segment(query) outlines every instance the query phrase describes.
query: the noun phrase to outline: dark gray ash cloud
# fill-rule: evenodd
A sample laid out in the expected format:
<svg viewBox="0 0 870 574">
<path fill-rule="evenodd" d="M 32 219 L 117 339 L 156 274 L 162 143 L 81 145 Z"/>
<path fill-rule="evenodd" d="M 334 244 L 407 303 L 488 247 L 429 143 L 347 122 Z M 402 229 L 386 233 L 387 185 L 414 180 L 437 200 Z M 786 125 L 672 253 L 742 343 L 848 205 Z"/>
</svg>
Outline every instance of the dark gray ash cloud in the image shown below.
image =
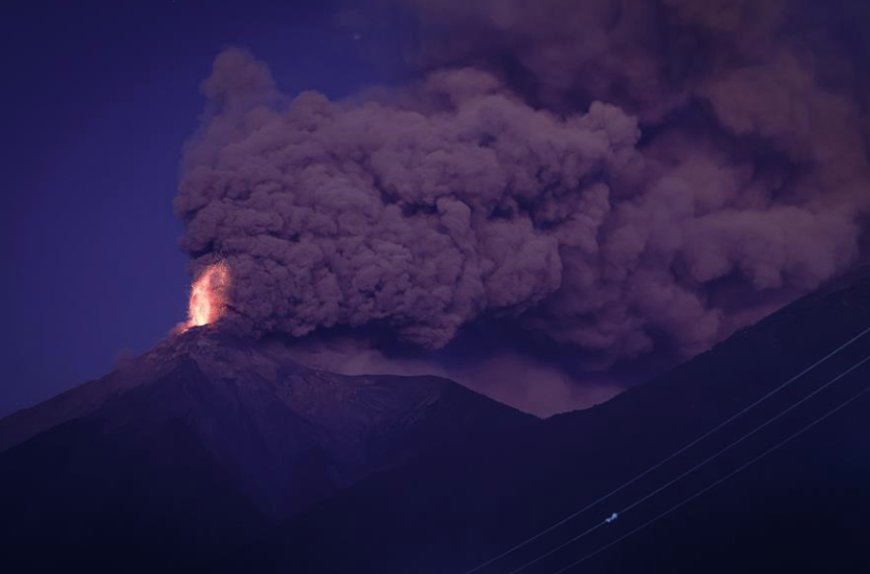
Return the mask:
<svg viewBox="0 0 870 574">
<path fill-rule="evenodd" d="M 870 57 L 846 41 L 804 2 L 651 0 L 622 1 L 410 0 L 401 3 L 419 15 L 422 39 L 415 59 L 421 70 L 418 82 L 337 102 L 311 91 L 290 98 L 277 90 L 267 67 L 241 48 L 220 53 L 204 89 L 210 108 L 186 151 L 175 210 L 186 226 L 182 244 L 197 267 L 224 259 L 233 277 L 227 326 L 257 334 L 277 331 L 299 337 L 324 328 L 378 326 L 415 345 L 433 350 L 445 346 L 464 325 L 498 318 L 596 357 L 602 363 L 649 354 L 659 345 L 687 356 L 705 349 L 729 333 L 850 268 L 859 258 L 870 197 L 868 91 L 860 75 Z"/>
</svg>

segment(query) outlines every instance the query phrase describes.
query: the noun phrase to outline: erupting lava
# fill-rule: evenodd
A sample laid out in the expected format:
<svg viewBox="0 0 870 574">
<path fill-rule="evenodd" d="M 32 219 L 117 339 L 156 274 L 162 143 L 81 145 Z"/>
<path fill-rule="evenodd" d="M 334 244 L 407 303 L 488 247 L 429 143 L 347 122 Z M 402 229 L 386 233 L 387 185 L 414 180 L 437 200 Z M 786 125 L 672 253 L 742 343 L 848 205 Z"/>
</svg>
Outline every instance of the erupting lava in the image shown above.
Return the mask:
<svg viewBox="0 0 870 574">
<path fill-rule="evenodd" d="M 191 289 L 188 311 L 188 320 L 183 326 L 183 330 L 212 323 L 218 319 L 223 311 L 225 304 L 224 295 L 230 280 L 229 270 L 224 263 L 220 262 L 207 267 L 194 282 Z"/>
</svg>

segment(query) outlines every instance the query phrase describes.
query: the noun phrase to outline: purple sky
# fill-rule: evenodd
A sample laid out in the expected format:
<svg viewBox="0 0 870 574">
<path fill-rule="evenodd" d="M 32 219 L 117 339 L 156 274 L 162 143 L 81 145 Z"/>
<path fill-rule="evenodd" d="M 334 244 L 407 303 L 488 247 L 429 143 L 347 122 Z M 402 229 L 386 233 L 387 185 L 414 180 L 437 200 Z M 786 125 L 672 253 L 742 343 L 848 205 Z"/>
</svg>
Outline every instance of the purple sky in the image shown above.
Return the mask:
<svg viewBox="0 0 870 574">
<path fill-rule="evenodd" d="M 4 366 L 0 391 L 0 417 L 109 371 L 120 352 L 146 350 L 184 317 L 188 277 L 185 257 L 175 245 L 182 228 L 172 213 L 182 143 L 195 129 L 203 104 L 198 85 L 208 74 L 213 58 L 225 45 L 243 44 L 271 62 L 279 86 L 289 94 L 309 87 L 337 97 L 367 84 L 391 81 L 400 70 L 386 58 L 365 58 L 365 50 L 385 50 L 387 39 L 353 38 L 349 29 L 338 24 L 337 12 L 323 3 L 256 1 L 225 8 L 221 2 L 152 0 L 133 2 L 31 2 L 5 9 L 1 41 L 4 76 L 2 131 L 7 142 L 2 156 L 6 183 L 0 211 L 6 311 L 0 354 Z"/>
</svg>

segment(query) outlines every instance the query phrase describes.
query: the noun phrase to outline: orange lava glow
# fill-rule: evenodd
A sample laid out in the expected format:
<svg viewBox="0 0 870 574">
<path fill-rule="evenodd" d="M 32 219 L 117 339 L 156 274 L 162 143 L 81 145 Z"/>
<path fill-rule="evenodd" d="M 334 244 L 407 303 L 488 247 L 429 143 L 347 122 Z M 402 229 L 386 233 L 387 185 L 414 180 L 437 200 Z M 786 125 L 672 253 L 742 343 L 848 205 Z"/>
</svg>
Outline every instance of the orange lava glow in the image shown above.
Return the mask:
<svg viewBox="0 0 870 574">
<path fill-rule="evenodd" d="M 230 281 L 229 272 L 225 264 L 221 262 L 207 267 L 194 282 L 192 286 L 188 308 L 188 320 L 184 326 L 184 330 L 213 323 L 220 318 L 225 306 L 224 296 Z"/>
</svg>

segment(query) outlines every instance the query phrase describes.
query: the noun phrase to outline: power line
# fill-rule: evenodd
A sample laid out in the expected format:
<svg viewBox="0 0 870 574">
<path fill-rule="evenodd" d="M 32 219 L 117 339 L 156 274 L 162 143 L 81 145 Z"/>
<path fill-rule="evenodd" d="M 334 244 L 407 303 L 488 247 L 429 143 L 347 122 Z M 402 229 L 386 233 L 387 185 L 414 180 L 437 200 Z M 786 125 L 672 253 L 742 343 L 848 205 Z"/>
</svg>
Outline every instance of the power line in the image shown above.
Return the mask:
<svg viewBox="0 0 870 574">
<path fill-rule="evenodd" d="M 835 377 L 808 395 L 755 428 L 682 473 L 662 486 L 656 489 L 614 514 L 620 517 L 678 482 L 714 460 L 726 452 L 744 442 L 816 396 L 869 361 L 870 355 L 863 359 Z M 568 540 L 567 541 L 512 570 L 509 574 L 516 574 L 569 546 L 614 520 L 607 519 Z"/>
<path fill-rule="evenodd" d="M 690 449 L 771 397 L 788 387 L 802 377 L 870 332 L 870 328 L 867 328 L 777 387 L 704 433 L 695 439 L 614 489 L 589 503 L 585 506 L 508 549 L 467 571 L 463 574 L 473 574 L 523 548 L 591 509 L 627 488 Z"/>
<path fill-rule="evenodd" d="M 750 460 L 703 489 L 613 541 L 586 555 L 582 558 L 564 567 L 552 574 L 562 574 L 596 556 L 674 512 L 698 498 L 765 457 L 808 431 L 856 401 L 870 390 L 869 386 L 853 396 L 778 443 Z"/>
</svg>

